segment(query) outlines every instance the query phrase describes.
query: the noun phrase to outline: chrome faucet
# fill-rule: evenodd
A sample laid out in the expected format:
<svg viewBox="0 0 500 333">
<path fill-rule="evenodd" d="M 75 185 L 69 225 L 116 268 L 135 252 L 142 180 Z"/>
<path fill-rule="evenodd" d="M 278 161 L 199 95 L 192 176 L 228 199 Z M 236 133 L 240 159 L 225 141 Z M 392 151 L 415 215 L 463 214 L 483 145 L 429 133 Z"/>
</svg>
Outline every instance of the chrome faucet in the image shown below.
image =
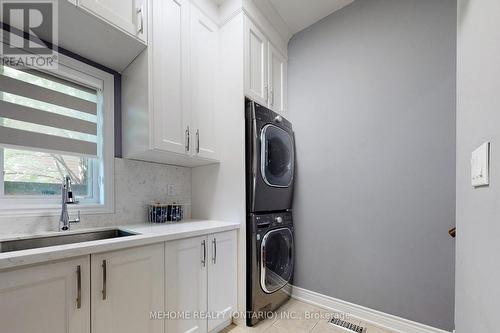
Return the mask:
<svg viewBox="0 0 500 333">
<path fill-rule="evenodd" d="M 76 204 L 79 202 L 74 199 L 73 194 L 71 187 L 72 181 L 71 183 L 71 179 L 68 175 L 63 179 L 61 189 L 62 201 L 62 205 L 60 219 L 59 223 L 60 231 L 65 231 L 70 230 L 70 223 L 80 223 L 80 211 L 78 211 L 78 215 L 76 219 L 70 220 L 67 207 L 68 204 Z"/>
</svg>

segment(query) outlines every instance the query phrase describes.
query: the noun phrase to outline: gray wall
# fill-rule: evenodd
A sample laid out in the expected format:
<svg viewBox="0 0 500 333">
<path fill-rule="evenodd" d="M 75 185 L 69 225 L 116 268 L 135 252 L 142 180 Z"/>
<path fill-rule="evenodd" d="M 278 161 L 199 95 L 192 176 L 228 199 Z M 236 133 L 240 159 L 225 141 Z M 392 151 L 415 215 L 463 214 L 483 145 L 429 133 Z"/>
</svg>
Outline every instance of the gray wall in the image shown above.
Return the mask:
<svg viewBox="0 0 500 333">
<path fill-rule="evenodd" d="M 457 333 L 498 332 L 498 311 L 500 307 L 500 266 L 499 262 L 500 246 L 500 87 L 500 2 L 496 0 L 459 0 L 458 30 L 457 95 L 457 178 L 456 182 L 457 196 L 456 207 L 457 225 L 456 296 L 456 308 L 455 312 Z M 491 142 L 490 186 L 474 189 L 470 181 L 470 162 L 471 152 L 486 140 Z"/>
<path fill-rule="evenodd" d="M 456 0 L 357 0 L 352 4 L 294 36 L 289 46 L 289 116 L 296 132 L 298 167 L 294 209 L 296 228 L 296 285 L 317 292 L 429 325 L 449 330 L 453 329 L 454 287 L 454 242 L 447 234 L 455 219 L 455 113 Z"/>
</svg>

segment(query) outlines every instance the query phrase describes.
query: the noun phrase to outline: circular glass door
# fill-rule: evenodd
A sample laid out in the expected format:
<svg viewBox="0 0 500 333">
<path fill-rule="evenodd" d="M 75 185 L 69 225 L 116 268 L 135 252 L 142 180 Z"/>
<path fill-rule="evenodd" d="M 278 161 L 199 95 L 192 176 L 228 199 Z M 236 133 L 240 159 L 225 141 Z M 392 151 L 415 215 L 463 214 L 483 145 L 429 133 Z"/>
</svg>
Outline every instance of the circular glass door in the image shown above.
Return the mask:
<svg viewBox="0 0 500 333">
<path fill-rule="evenodd" d="M 261 173 L 263 178 L 267 185 L 277 187 L 287 187 L 291 185 L 293 179 L 294 167 L 294 147 L 292 138 L 290 134 L 281 128 L 274 125 L 268 124 L 262 129 L 261 136 Z"/>
<path fill-rule="evenodd" d="M 263 238 L 261 245 L 261 288 L 267 293 L 275 292 L 287 284 L 291 279 L 293 271 L 293 236 L 291 230 L 287 228 L 283 228 L 269 231 Z"/>
</svg>

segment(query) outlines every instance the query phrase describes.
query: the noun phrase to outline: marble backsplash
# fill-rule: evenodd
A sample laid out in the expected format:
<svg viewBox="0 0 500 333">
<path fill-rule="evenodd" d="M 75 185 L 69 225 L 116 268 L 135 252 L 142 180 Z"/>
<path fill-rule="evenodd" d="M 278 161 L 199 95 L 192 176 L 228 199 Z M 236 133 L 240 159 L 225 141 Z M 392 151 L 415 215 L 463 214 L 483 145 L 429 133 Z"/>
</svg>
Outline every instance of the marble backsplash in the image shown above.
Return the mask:
<svg viewBox="0 0 500 333">
<path fill-rule="evenodd" d="M 147 222 L 147 204 L 154 201 L 171 202 L 175 201 L 184 205 L 184 218 L 191 218 L 191 169 L 188 168 L 115 158 L 115 212 L 111 214 L 103 214 L 81 215 L 81 223 L 72 225 L 72 230 L 83 229 L 91 227 L 99 227 L 143 223 Z M 0 236 L 11 234 L 35 233 L 47 231 L 57 231 L 59 224 L 59 216 L 46 216 L 44 217 L 0 217 Z M 168 196 L 167 185 L 175 185 L 175 196 Z"/>
</svg>

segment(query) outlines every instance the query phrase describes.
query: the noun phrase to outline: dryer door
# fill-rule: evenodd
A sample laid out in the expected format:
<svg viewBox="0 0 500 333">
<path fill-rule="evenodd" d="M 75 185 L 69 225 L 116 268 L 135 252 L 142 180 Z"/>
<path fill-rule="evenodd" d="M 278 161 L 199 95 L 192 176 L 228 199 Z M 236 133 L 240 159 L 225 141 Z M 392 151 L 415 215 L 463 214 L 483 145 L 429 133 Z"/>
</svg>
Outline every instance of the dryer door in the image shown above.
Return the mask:
<svg viewBox="0 0 500 333">
<path fill-rule="evenodd" d="M 261 255 L 260 280 L 263 291 L 267 293 L 272 293 L 278 290 L 287 284 L 292 279 L 294 261 L 293 234 L 289 228 L 282 228 L 278 229 L 272 230 L 265 234 L 261 243 Z"/>
<path fill-rule="evenodd" d="M 280 127 L 269 124 L 264 126 L 261 132 L 261 172 L 263 179 L 267 185 L 275 187 L 287 187 L 292 184 L 294 172 L 294 146 L 292 136 Z"/>
</svg>

